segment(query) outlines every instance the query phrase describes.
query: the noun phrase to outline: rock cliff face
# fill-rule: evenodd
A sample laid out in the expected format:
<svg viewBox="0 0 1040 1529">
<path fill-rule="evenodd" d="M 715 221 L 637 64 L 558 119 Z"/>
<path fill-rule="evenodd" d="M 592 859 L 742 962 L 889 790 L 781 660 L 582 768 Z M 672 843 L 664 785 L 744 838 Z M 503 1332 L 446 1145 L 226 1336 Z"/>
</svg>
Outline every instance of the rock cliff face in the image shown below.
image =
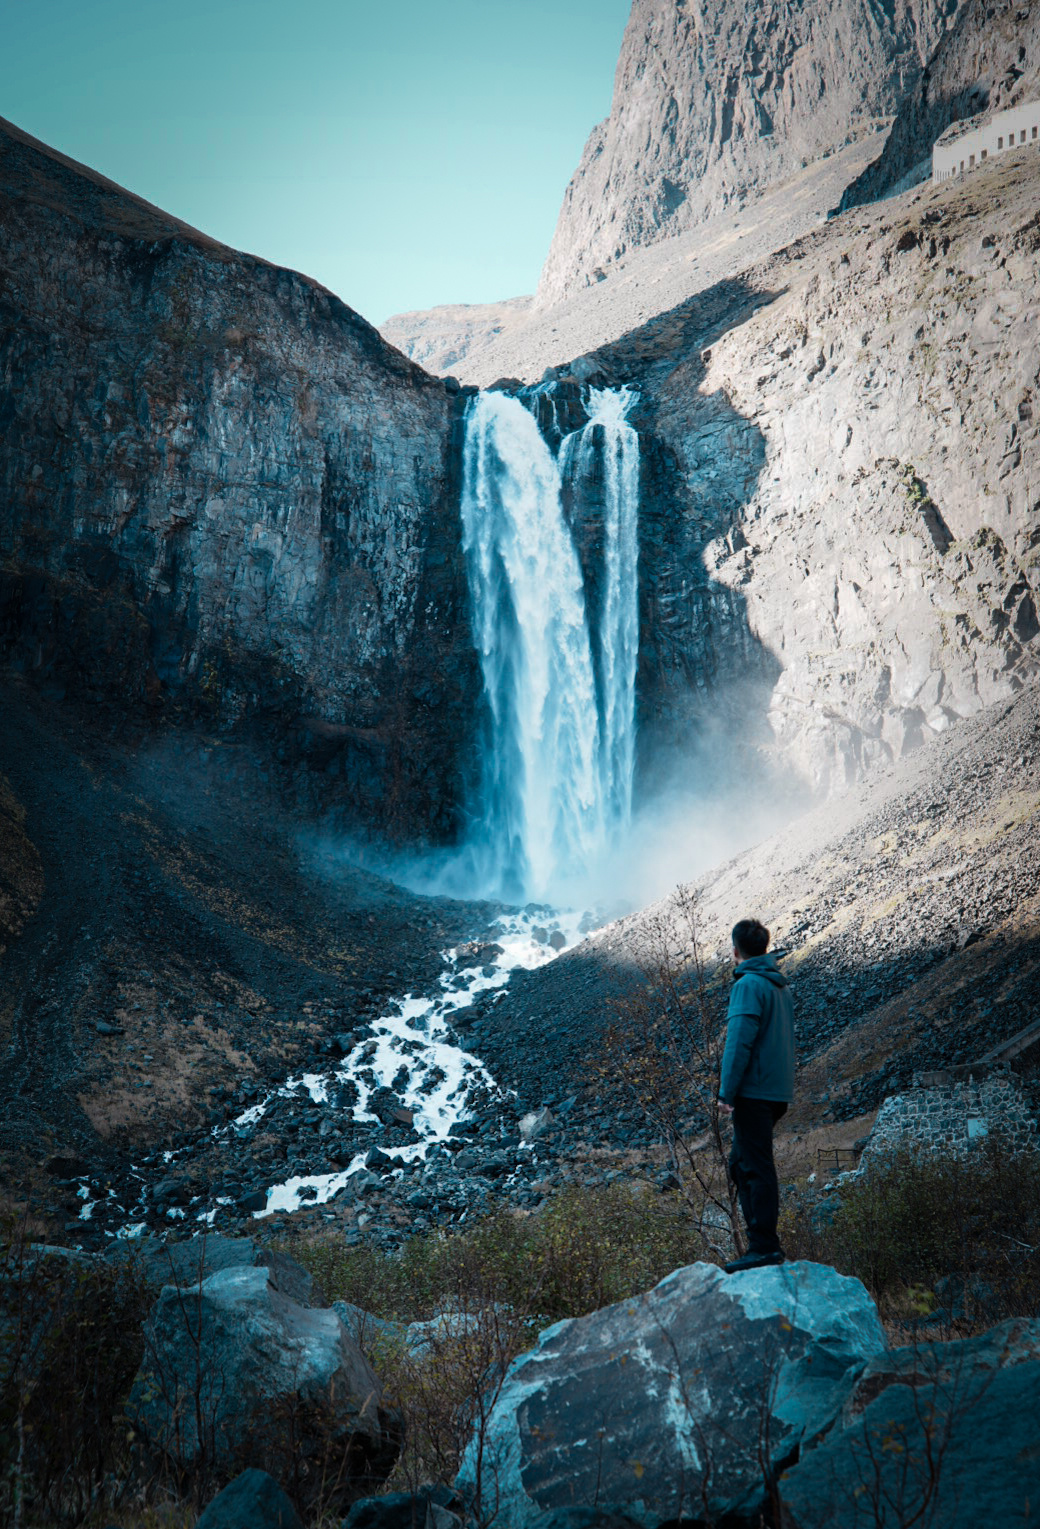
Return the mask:
<svg viewBox="0 0 1040 1529">
<path fill-rule="evenodd" d="M 233 253 L 8 130 L 2 140 L 0 343 L 3 427 L 0 634 L 15 663 L 50 682 L 202 714 L 220 725 L 271 718 L 280 755 L 319 766 L 301 775 L 401 837 L 453 836 L 480 680 L 472 647 L 458 526 L 460 398 L 388 347 L 366 323 L 306 279 Z M 582 381 L 634 382 L 643 444 L 639 713 L 642 790 L 670 773 L 673 749 L 687 774 L 732 776 L 734 758 L 768 757 L 823 792 L 837 788 L 1024 684 L 1038 673 L 1040 518 L 1035 348 L 1040 264 L 1036 211 L 1040 158 L 1029 147 L 968 179 L 845 216 L 571 365 L 557 392 L 579 426 Z M 591 546 L 602 510 L 593 497 L 573 515 Z"/>
<path fill-rule="evenodd" d="M 933 143 L 950 124 L 981 112 L 988 116 L 1040 96 L 1040 8 L 1034 3 L 982 0 L 966 0 L 949 31 L 944 35 L 915 89 L 909 91 L 899 110 L 881 156 L 847 189 L 841 206 L 853 206 L 887 194 L 921 166 L 929 173 Z"/>
<path fill-rule="evenodd" d="M 593 131 L 567 191 L 537 294 L 538 304 L 549 306 L 577 288 L 593 283 L 626 251 L 684 232 L 866 132 L 895 111 L 933 52 L 954 5 L 937 0 L 821 0 L 813 5 L 790 4 L 785 0 L 635 0 L 617 67 L 611 115 Z"/>
<path fill-rule="evenodd" d="M 834 789 L 1026 684 L 1040 669 L 1040 451 L 1035 334 L 1040 313 L 1039 157 L 1029 147 L 968 179 L 845 215 L 740 280 L 703 295 L 581 363 L 638 379 L 644 397 L 637 421 L 652 442 L 658 478 L 647 504 L 642 662 L 657 665 L 657 683 L 645 691 L 648 747 L 658 720 L 675 736 L 687 717 L 705 737 L 735 687 L 749 733 L 760 703 L 780 754 L 820 789 Z M 689 667 L 689 658 L 707 643 L 719 660 Z"/>
<path fill-rule="evenodd" d="M 196 712 L 222 726 L 262 717 L 277 724 L 280 755 L 307 759 L 331 793 L 396 833 L 451 835 L 476 673 L 465 615 L 465 585 L 457 526 L 457 397 L 385 344 L 371 326 L 316 283 L 221 246 L 4 124 L 0 124 L 0 638 L 13 661 L 52 685 Z"/>
</svg>

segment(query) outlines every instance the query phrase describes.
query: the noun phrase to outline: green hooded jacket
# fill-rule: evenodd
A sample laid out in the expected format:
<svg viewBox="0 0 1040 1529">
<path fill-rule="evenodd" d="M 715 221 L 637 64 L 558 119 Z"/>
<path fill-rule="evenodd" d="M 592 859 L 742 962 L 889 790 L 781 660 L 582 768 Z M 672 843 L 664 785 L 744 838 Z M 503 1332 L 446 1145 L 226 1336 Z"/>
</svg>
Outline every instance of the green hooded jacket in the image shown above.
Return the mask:
<svg viewBox="0 0 1040 1529">
<path fill-rule="evenodd" d="M 793 1005 L 789 986 L 774 957 L 769 953 L 743 961 L 734 968 L 734 984 L 729 1001 L 727 1030 L 718 1097 L 730 1106 L 739 1097 L 789 1103 L 793 1099 L 795 1064 Z"/>
</svg>

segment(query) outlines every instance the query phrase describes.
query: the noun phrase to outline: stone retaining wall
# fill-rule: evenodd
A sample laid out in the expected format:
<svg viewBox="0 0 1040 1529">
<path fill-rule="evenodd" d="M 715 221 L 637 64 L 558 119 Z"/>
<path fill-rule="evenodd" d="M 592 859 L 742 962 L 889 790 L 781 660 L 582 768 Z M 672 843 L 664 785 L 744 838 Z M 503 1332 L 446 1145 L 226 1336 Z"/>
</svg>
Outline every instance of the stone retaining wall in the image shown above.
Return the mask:
<svg viewBox="0 0 1040 1529">
<path fill-rule="evenodd" d="M 1019 1079 L 1009 1071 L 998 1071 L 979 1079 L 955 1080 L 951 1074 L 936 1073 L 915 1075 L 914 1086 L 909 1092 L 888 1098 L 883 1102 L 859 1166 L 901 1146 L 964 1153 L 990 1136 L 998 1136 L 1015 1148 L 1034 1149 L 1040 1147 L 1036 1121 Z"/>
</svg>

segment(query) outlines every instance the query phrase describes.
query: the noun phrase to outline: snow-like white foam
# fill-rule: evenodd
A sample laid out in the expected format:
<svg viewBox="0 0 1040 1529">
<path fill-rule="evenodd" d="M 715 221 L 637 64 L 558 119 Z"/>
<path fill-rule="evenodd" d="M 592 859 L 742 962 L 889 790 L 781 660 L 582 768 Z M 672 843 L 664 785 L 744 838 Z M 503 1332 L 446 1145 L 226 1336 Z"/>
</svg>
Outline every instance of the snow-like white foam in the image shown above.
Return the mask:
<svg viewBox="0 0 1040 1529">
<path fill-rule="evenodd" d="M 462 1045 L 452 1027 L 452 1018 L 483 994 L 503 990 L 516 970 L 536 970 L 582 939 L 582 914 L 549 915 L 543 910 L 500 917 L 489 931 L 487 942 L 500 948 L 479 966 L 457 968 L 458 949 L 444 952 L 446 969 L 440 980 L 441 993 L 431 998 L 407 994 L 371 1025 L 372 1033 L 356 1045 L 331 1074 L 307 1074 L 287 1082 L 277 1093 L 287 1097 L 304 1087 L 314 1102 L 325 1103 L 334 1088 L 352 1084 L 357 1093 L 356 1104 L 344 1107 L 345 1114 L 361 1123 L 378 1119 L 369 1106 L 378 1089 L 389 1089 L 400 1107 L 413 1112 L 413 1126 L 420 1139 L 417 1143 L 383 1148 L 399 1170 L 405 1164 L 425 1157 L 430 1146 L 451 1136 L 467 1114 L 471 1092 L 479 1086 L 493 1094 L 502 1092 L 484 1063 Z M 254 1219 L 329 1202 L 365 1164 L 364 1154 L 358 1154 L 346 1168 L 325 1174 L 297 1175 L 268 1188 L 266 1208 L 254 1213 Z M 238 1116 L 233 1126 L 247 1126 L 262 1117 L 275 1094 Z M 544 937 L 548 929 L 561 933 L 565 942 L 558 950 Z"/>
<path fill-rule="evenodd" d="M 268 1106 L 269 1100 L 264 1100 L 249 1108 L 236 1117 L 232 1123 L 236 1130 L 250 1127 L 262 1118 Z M 171 1154 L 166 1154 L 167 1161 Z"/>
</svg>

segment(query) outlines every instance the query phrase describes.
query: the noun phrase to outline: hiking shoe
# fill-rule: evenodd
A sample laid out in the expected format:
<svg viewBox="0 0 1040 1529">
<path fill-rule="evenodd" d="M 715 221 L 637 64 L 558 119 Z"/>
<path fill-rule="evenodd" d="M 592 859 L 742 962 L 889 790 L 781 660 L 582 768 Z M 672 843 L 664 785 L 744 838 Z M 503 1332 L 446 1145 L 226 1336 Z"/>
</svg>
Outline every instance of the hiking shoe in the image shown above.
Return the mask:
<svg viewBox="0 0 1040 1529">
<path fill-rule="evenodd" d="M 725 1265 L 724 1269 L 727 1274 L 731 1274 L 764 1267 L 782 1264 L 785 1260 L 785 1254 L 781 1251 L 773 1253 L 757 1253 L 751 1252 Z"/>
</svg>

